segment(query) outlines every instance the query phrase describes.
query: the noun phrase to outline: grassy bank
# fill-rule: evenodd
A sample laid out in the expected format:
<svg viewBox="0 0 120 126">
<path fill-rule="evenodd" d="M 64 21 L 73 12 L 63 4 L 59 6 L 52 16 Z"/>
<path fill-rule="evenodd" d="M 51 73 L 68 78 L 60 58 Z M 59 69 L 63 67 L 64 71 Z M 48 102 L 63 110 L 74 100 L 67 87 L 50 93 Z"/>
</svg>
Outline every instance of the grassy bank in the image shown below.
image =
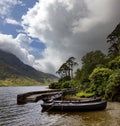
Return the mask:
<svg viewBox="0 0 120 126">
<path fill-rule="evenodd" d="M 79 92 L 73 95 L 73 94 L 66 95 L 63 99 L 68 100 L 79 100 L 92 97 L 94 96 L 94 93 L 89 93 L 81 91 L 82 92 Z"/>
<path fill-rule="evenodd" d="M 8 79 L 0 80 L 0 86 L 40 86 L 45 85 L 43 86 L 47 85 L 45 86 L 50 85 L 46 82 L 47 83 L 41 83 L 29 78 L 6 78 Z"/>
<path fill-rule="evenodd" d="M 79 92 L 75 95 L 78 97 L 88 97 L 86 98 L 94 96 L 94 93 L 89 93 L 81 91 L 82 92 Z"/>
</svg>

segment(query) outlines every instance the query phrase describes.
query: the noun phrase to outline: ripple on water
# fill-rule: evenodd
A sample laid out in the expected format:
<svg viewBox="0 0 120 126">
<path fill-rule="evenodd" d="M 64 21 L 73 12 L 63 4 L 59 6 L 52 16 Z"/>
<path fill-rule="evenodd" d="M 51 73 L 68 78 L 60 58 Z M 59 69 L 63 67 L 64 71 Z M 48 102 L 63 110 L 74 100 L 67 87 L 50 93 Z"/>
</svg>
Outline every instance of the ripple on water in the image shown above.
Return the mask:
<svg viewBox="0 0 120 126">
<path fill-rule="evenodd" d="M 120 103 L 108 103 L 107 109 L 103 111 L 87 112 L 43 112 L 41 110 L 40 102 L 36 103 L 32 103 L 23 105 L 17 105 L 16 102 L 17 94 L 23 93 L 24 92 L 33 91 L 40 89 L 37 87 L 28 87 L 30 88 L 24 87 L 5 87 L 7 88 L 0 87 L 0 126 L 120 126 Z M 41 88 L 42 91 L 45 88 Z"/>
</svg>

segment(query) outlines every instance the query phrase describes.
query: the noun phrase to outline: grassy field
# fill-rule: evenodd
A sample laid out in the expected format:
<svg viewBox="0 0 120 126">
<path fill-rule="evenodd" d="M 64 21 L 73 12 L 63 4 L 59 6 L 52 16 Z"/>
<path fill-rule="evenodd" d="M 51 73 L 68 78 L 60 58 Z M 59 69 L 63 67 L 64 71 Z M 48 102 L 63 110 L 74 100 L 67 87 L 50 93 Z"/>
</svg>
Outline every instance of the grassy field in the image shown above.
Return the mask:
<svg viewBox="0 0 120 126">
<path fill-rule="evenodd" d="M 28 78 L 8 78 L 4 80 L 0 80 L 0 86 L 40 86 L 44 85 L 45 86 L 50 84 L 46 82 L 47 83 L 41 83 L 35 80 Z"/>
</svg>

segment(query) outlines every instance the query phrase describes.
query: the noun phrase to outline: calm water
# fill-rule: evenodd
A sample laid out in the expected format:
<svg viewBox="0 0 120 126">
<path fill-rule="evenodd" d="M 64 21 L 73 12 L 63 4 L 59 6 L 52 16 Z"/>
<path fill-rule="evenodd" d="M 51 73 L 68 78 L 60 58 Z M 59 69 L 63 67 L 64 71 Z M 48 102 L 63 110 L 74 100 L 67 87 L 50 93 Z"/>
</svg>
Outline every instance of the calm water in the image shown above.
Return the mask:
<svg viewBox="0 0 120 126">
<path fill-rule="evenodd" d="M 114 102 L 116 103 L 108 103 L 107 109 L 103 111 L 87 112 L 66 112 L 68 113 L 62 112 L 42 112 L 42 109 L 40 104 L 42 101 L 37 102 L 39 103 L 31 103 L 23 105 L 18 105 L 16 104 L 16 100 L 17 94 L 18 94 L 31 91 L 35 91 L 44 90 L 48 88 L 44 86 L 40 86 L 42 87 L 0 87 L 0 126 L 120 126 L 120 103 Z"/>
</svg>

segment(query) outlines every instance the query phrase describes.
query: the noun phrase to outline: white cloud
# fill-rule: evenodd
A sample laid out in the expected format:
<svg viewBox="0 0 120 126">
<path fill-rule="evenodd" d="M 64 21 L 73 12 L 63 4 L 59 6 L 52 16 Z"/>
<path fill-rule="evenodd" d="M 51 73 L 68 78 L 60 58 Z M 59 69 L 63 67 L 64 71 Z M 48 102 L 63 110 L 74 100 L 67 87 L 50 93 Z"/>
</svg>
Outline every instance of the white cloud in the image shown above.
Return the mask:
<svg viewBox="0 0 120 126">
<path fill-rule="evenodd" d="M 19 34 L 17 38 L 13 38 L 13 36 L 11 35 L 0 34 L 0 49 L 3 49 L 1 50 L 9 52 L 15 55 L 22 61 L 26 64 L 33 66 L 35 59 L 33 55 L 31 55 L 27 49 L 28 48 L 23 47 L 23 43 L 21 47 L 21 44 L 18 38 L 19 38 Z"/>
<path fill-rule="evenodd" d="M 0 0 L 0 17 L 3 18 L 6 16 L 10 16 L 9 15 L 11 11 L 12 7 L 18 4 L 22 5 L 22 1 L 20 0 Z"/>
<path fill-rule="evenodd" d="M 38 0 L 40 1 L 35 4 L 35 6 L 28 11 L 27 14 L 22 17 L 22 25 L 26 33 L 33 37 L 37 37 L 38 38 L 46 44 L 46 48 L 43 53 L 43 59 L 41 59 L 37 60 L 35 65 L 34 66 L 41 69 L 46 72 L 51 72 L 56 71 L 60 64 L 64 62 L 69 56 L 74 56 L 80 60 L 83 55 L 87 52 L 91 50 L 101 49 L 102 51 L 106 52 L 107 47 L 106 40 L 107 35 L 112 32 L 112 31 L 119 21 L 120 17 L 119 13 L 120 11 L 119 4 L 120 6 L 120 1 L 118 0 L 103 0 L 105 1 L 99 0 L 73 0 Z"/>
<path fill-rule="evenodd" d="M 25 34 L 22 33 L 18 34 L 18 35 L 15 40 L 20 43 L 23 43 L 20 45 L 24 44 L 22 45 L 27 44 L 27 45 L 30 44 L 32 41 L 32 39 L 28 36 Z"/>
<path fill-rule="evenodd" d="M 104 2 L 100 0 L 93 0 L 91 3 L 91 0 L 39 0 L 26 14 L 22 16 L 22 25 L 24 30 L 26 34 L 21 33 L 15 38 L 11 35 L 0 34 L 0 49 L 5 50 L 14 54 L 25 63 L 34 67 L 39 70 L 50 73 L 55 73 L 60 65 L 64 62 L 71 56 L 75 56 L 79 61 L 83 55 L 87 52 L 93 50 L 101 49 L 102 51 L 106 52 L 107 47 L 106 38 L 109 33 L 111 33 L 114 28 L 119 22 L 120 16 L 119 14 L 120 10 L 119 6 L 120 4 L 120 0 L 104 0 Z M 31 53 L 32 48 L 28 45 L 32 42 L 31 36 L 37 38 L 45 44 L 46 46 L 42 54 L 42 58 L 36 59 Z M 0 0 L 0 15 L 3 17 L 8 15 L 12 6 L 23 3 L 18 0 Z M 7 17 L 6 23 L 17 25 L 18 21 L 8 18 Z"/>
<path fill-rule="evenodd" d="M 7 18 L 5 19 L 5 23 L 15 25 L 20 25 L 20 23 L 13 19 Z"/>
<path fill-rule="evenodd" d="M 6 51 L 11 53 L 17 56 L 20 60 L 26 64 L 27 64 L 33 67 L 38 70 L 43 71 L 47 71 L 48 64 L 47 63 L 45 64 L 41 64 L 44 63 L 45 60 L 43 59 L 41 63 L 41 60 L 37 59 L 35 59 L 35 58 L 30 52 L 34 51 L 34 48 L 30 47 L 30 45 L 32 41 L 32 39 L 28 36 L 25 34 L 20 33 L 16 38 L 12 38 L 14 37 L 12 35 L 8 35 L 0 33 L 0 50 Z M 50 67 L 50 64 L 49 65 Z"/>
</svg>

